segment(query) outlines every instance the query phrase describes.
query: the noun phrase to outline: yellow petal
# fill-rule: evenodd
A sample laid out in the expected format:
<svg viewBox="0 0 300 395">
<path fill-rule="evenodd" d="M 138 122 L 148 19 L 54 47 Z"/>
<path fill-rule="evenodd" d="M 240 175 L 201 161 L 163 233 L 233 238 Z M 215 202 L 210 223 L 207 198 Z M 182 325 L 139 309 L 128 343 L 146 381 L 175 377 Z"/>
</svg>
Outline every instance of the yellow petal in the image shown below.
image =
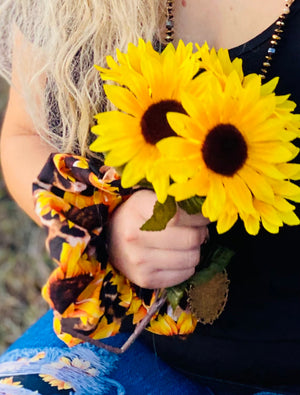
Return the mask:
<svg viewBox="0 0 300 395">
<path fill-rule="evenodd" d="M 180 183 L 175 183 L 171 185 L 170 186 L 168 192 L 169 195 L 174 196 L 175 200 L 178 201 L 182 201 L 190 198 L 196 195 L 197 193 L 198 187 L 194 181 L 194 179 L 189 181 Z"/>
<path fill-rule="evenodd" d="M 136 97 L 128 89 L 121 87 L 113 85 L 104 85 L 104 89 L 107 96 L 112 103 L 119 109 L 129 114 L 137 117 L 141 117 L 145 110 L 141 107 L 140 103 Z"/>
<path fill-rule="evenodd" d="M 292 200 L 297 201 L 299 201 L 293 199 L 300 195 L 300 187 L 288 181 L 270 180 L 271 183 L 272 181 L 272 187 L 275 193 L 281 196 L 286 197 Z"/>
<path fill-rule="evenodd" d="M 92 132 L 98 135 L 94 142 L 90 146 L 91 150 L 97 152 L 105 152 L 115 148 L 117 149 L 118 144 L 124 145 L 127 139 L 130 146 L 132 140 L 134 140 L 136 145 L 141 144 L 144 140 L 144 139 L 140 131 L 138 123 L 136 119 L 123 113 L 122 122 L 103 122 L 99 125 L 97 125 L 92 128 Z"/>
<path fill-rule="evenodd" d="M 203 215 L 207 217 L 212 221 L 217 220 L 221 213 L 224 206 L 226 200 L 226 196 L 225 191 L 221 178 L 213 177 L 210 180 L 210 185 L 208 193 L 202 208 Z"/>
<path fill-rule="evenodd" d="M 271 203 L 274 202 L 274 193 L 272 188 L 265 178 L 256 172 L 248 166 L 245 165 L 239 172 L 240 177 L 243 179 L 252 193 L 257 199 Z"/>
<path fill-rule="evenodd" d="M 152 183 L 155 192 L 157 196 L 157 200 L 161 203 L 162 203 L 166 200 L 170 183 L 168 173 L 162 172 L 160 168 L 157 165 L 156 167 L 148 169 L 147 170 L 146 178 Z"/>
<path fill-rule="evenodd" d="M 282 212 L 278 215 L 280 215 L 280 217 L 285 224 L 292 226 L 296 226 L 300 224 L 300 221 L 296 214 L 293 212 Z"/>
<path fill-rule="evenodd" d="M 141 63 L 142 72 L 150 88 L 153 101 L 156 102 L 164 99 L 164 90 L 161 89 L 165 82 L 163 76 L 159 59 L 152 58 L 151 60 L 144 58 Z"/>
<path fill-rule="evenodd" d="M 299 180 L 300 178 L 300 164 L 292 163 L 282 163 L 277 166 L 280 172 L 282 172 L 288 179 Z"/>
<path fill-rule="evenodd" d="M 290 212 L 294 210 L 295 208 L 295 206 L 291 204 L 285 199 L 282 197 L 277 195 L 274 200 L 274 204 L 273 204 L 276 209 L 280 212 Z"/>
<path fill-rule="evenodd" d="M 127 87 L 134 95 L 137 98 L 141 108 L 146 108 L 150 106 L 153 101 L 150 95 L 149 94 L 149 87 L 147 82 L 144 77 L 132 71 L 124 75 L 124 80 L 122 84 L 120 85 L 123 85 Z"/>
<path fill-rule="evenodd" d="M 278 165 L 275 165 L 271 163 L 266 162 L 263 160 L 256 158 L 255 159 L 250 156 L 247 160 L 247 165 L 251 167 L 255 170 L 264 175 L 272 178 L 281 180 L 284 179 L 284 174 L 278 169 L 280 169 Z"/>
<path fill-rule="evenodd" d="M 92 131 L 96 134 L 100 134 L 102 125 L 112 125 L 112 128 L 121 126 L 125 123 L 130 122 L 130 120 L 135 118 L 129 116 L 128 114 L 123 113 L 119 111 L 107 111 L 100 113 L 96 114 L 94 118 L 97 120 L 98 124 L 92 127 Z"/>
<path fill-rule="evenodd" d="M 278 226 L 282 226 L 283 225 L 277 210 L 271 205 L 263 202 L 256 199 L 255 198 L 253 203 L 255 208 L 259 213 L 262 219 L 266 220 L 270 224 Z"/>
<path fill-rule="evenodd" d="M 174 159 L 183 158 L 183 160 L 186 158 L 193 158 L 200 157 L 200 149 L 201 149 L 199 145 L 191 142 L 181 137 L 174 137 L 165 138 L 159 141 L 156 145 L 159 151 L 169 159 Z"/>
<path fill-rule="evenodd" d="M 291 161 L 294 157 L 294 153 L 289 149 L 292 147 L 285 145 L 278 142 L 270 141 L 268 142 L 258 143 L 249 145 L 251 149 L 249 156 L 251 155 L 252 160 L 263 160 L 267 162 L 276 163 Z"/>
<path fill-rule="evenodd" d="M 116 167 L 122 166 L 122 165 L 131 160 L 135 157 L 142 148 L 143 147 L 143 143 L 141 142 L 137 142 L 133 140 L 129 140 L 127 141 L 121 142 L 117 144 L 116 143 L 115 149 L 112 150 L 106 155 L 105 160 L 105 164 L 109 166 Z"/>
<path fill-rule="evenodd" d="M 286 138 L 286 132 L 282 124 L 282 122 L 277 119 L 271 119 L 261 124 L 254 127 L 251 127 L 247 128 L 247 132 L 251 137 L 251 141 L 252 143 L 257 142 L 265 142 L 275 140 L 283 140 L 283 142 Z"/>
<path fill-rule="evenodd" d="M 196 319 L 195 319 L 191 313 L 182 312 L 177 321 L 177 325 L 179 328 L 179 334 L 182 335 L 192 333 L 197 323 Z"/>
<path fill-rule="evenodd" d="M 165 314 L 163 315 L 165 316 L 159 315 L 156 320 L 152 320 L 150 321 L 150 325 L 147 329 L 152 332 L 155 333 L 167 336 L 174 335 L 178 334 L 178 330 L 176 324 L 172 318 Z"/>
<path fill-rule="evenodd" d="M 235 58 L 233 62 L 231 61 L 228 50 L 226 49 L 222 49 L 222 48 L 218 50 L 218 56 L 224 72 L 227 76 L 233 71 L 235 71 L 236 72 L 238 76 L 240 81 L 243 79 L 242 60 L 238 58 Z"/>
<path fill-rule="evenodd" d="M 275 110 L 275 97 L 269 96 L 267 97 L 261 98 L 260 100 L 248 107 L 248 111 L 247 112 L 243 112 L 243 116 L 242 119 L 244 124 L 252 125 L 254 127 L 266 121 L 267 118 L 270 117 Z"/>
<path fill-rule="evenodd" d="M 271 223 L 262 217 L 262 225 L 269 233 L 276 234 L 278 233 L 280 228 L 279 226 L 272 223 Z"/>
<path fill-rule="evenodd" d="M 187 115 L 174 112 L 168 112 L 167 115 L 167 119 L 170 126 L 175 131 L 177 135 L 193 140 L 201 144 L 207 132 L 206 128 L 201 128 L 201 124 L 198 122 L 196 123 L 189 117 Z"/>
<path fill-rule="evenodd" d="M 193 177 L 197 172 L 201 174 L 201 165 L 199 162 L 199 158 L 193 159 L 179 160 L 170 160 L 163 158 L 161 166 L 165 167 L 172 178 L 175 182 L 182 183 Z"/>
<path fill-rule="evenodd" d="M 205 172 L 201 172 L 191 179 L 186 182 L 179 183 L 175 183 L 170 185 L 169 192 L 170 195 L 175 197 L 176 201 L 184 200 L 197 195 L 201 197 L 206 196 L 209 186 L 209 181 L 207 173 Z"/>
<path fill-rule="evenodd" d="M 277 85 L 279 81 L 279 79 L 280 78 L 276 77 L 266 83 L 264 83 L 261 87 L 261 94 L 264 96 L 268 95 L 274 92 Z"/>
<path fill-rule="evenodd" d="M 249 234 L 254 236 L 258 234 L 260 227 L 260 220 L 258 215 L 256 214 L 254 215 L 250 214 L 250 215 L 240 212 L 240 216 L 244 223 L 245 228 L 246 230 Z"/>
<path fill-rule="evenodd" d="M 233 212 L 234 211 L 230 212 L 226 210 L 223 210 L 220 215 L 217 221 L 217 225 L 216 228 L 218 233 L 221 234 L 226 232 L 230 229 L 231 229 L 233 225 L 234 225 L 238 218 L 237 211 Z"/>
<path fill-rule="evenodd" d="M 151 162 L 151 158 L 153 154 L 153 147 L 149 145 L 145 145 L 135 157 L 131 159 L 131 161 L 127 163 L 123 171 L 121 179 L 122 186 L 126 188 L 133 186 L 139 183 L 142 179 L 146 177 L 147 168 Z"/>
<path fill-rule="evenodd" d="M 254 213 L 254 210 L 252 202 L 252 197 L 251 193 L 243 180 L 237 175 L 231 177 L 223 177 L 223 181 L 225 189 L 229 196 L 236 206 L 239 212 L 242 211 L 249 214 Z"/>
</svg>

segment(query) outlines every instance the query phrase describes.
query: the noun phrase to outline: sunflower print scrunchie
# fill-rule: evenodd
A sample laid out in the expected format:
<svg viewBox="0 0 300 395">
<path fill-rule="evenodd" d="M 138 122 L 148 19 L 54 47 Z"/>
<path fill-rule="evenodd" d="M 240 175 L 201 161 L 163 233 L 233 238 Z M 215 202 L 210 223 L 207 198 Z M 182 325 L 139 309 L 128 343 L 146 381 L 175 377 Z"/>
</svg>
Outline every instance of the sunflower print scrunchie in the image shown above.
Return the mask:
<svg viewBox="0 0 300 395">
<path fill-rule="evenodd" d="M 71 347 L 83 341 L 63 331 L 62 320 L 68 321 L 74 330 L 96 340 L 112 336 L 121 331 L 125 325 L 133 329 L 146 315 L 154 301 L 154 290 L 143 289 L 132 283 L 112 266 L 108 259 L 106 239 L 106 225 L 113 210 L 130 196 L 133 191 L 121 187 L 119 177 L 115 170 L 95 161 L 71 154 L 52 154 L 45 165 L 33 186 L 33 194 L 36 212 L 47 230 L 46 247 L 56 266 L 42 290 L 42 295 L 54 311 L 54 329 L 59 338 Z M 183 335 L 193 332 L 197 322 L 185 303 L 173 309 L 167 301 L 150 321 L 146 329 L 156 334 L 171 335 Z"/>
</svg>

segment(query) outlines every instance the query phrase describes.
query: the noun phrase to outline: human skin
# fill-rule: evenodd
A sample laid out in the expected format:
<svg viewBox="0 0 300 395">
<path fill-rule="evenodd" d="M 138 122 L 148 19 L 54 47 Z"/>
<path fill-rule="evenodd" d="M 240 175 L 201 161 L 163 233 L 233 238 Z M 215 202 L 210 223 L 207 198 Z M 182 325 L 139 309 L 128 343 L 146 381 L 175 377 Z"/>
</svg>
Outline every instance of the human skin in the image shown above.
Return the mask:
<svg viewBox="0 0 300 395">
<path fill-rule="evenodd" d="M 18 48 L 23 45 L 23 37 L 17 32 L 15 43 L 13 50 L 12 67 L 12 82 L 9 94 L 7 107 L 1 131 L 0 150 L 1 168 L 8 190 L 12 197 L 23 210 L 36 222 L 40 224 L 39 219 L 35 213 L 32 195 L 32 185 L 47 159 L 50 154 L 54 149 L 43 141 L 35 130 L 33 122 L 27 111 L 25 101 L 21 93 L 21 82 L 18 74 L 16 70 L 14 58 L 18 56 Z M 30 45 L 26 42 L 24 44 L 29 49 Z M 26 74 L 26 68 L 22 71 Z M 28 62 L 24 61 L 24 65 Z"/>
<path fill-rule="evenodd" d="M 164 230 L 159 232 L 142 232 L 139 228 L 150 216 L 156 199 L 154 193 L 149 191 L 141 191 L 136 193 L 114 212 L 110 222 L 110 230 L 109 251 L 112 264 L 138 285 L 148 288 L 168 287 L 184 281 L 192 275 L 199 260 L 200 246 L 207 237 L 207 220 L 201 214 L 190 216 L 179 209 L 176 216 Z M 180 37 L 186 42 L 191 41 L 201 43 L 206 40 L 210 46 L 231 48 L 241 44 L 256 36 L 274 22 L 281 13 L 284 6 L 284 0 L 264 0 L 263 5 L 261 0 L 184 0 L 175 0 L 175 45 Z M 54 148 L 45 143 L 36 132 L 32 121 L 27 111 L 23 97 L 19 93 L 20 82 L 13 67 L 12 82 L 7 109 L 3 125 L 1 139 L 1 159 L 2 169 L 9 192 L 22 209 L 38 223 L 40 222 L 34 212 L 31 188 L 33 182 Z"/>
</svg>

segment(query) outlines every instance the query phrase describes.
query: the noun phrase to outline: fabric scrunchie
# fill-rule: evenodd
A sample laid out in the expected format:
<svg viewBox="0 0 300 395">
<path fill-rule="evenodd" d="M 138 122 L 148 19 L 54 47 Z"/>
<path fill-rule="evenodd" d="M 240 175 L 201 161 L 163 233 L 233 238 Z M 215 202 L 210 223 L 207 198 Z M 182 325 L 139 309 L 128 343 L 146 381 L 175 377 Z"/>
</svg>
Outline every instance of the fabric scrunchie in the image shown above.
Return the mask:
<svg viewBox="0 0 300 395">
<path fill-rule="evenodd" d="M 106 239 L 106 226 L 110 215 L 116 207 L 127 199 L 133 191 L 121 188 L 120 178 L 114 169 L 79 156 L 68 154 L 52 154 L 45 165 L 33 186 L 33 193 L 36 212 L 40 218 L 43 226 L 47 229 L 46 247 L 52 259 L 58 266 L 52 273 L 42 291 L 42 295 L 54 311 L 54 329 L 59 338 L 71 347 L 83 341 L 62 330 L 62 320 L 68 321 L 69 326 L 92 339 L 103 339 L 121 332 L 124 326 L 134 328 L 146 315 L 154 301 L 154 291 L 141 288 L 132 283 L 111 265 L 108 259 Z M 170 335 L 184 335 L 194 331 L 197 322 L 185 304 L 174 309 L 166 302 L 159 311 L 150 320 L 147 329 L 157 334 Z"/>
</svg>

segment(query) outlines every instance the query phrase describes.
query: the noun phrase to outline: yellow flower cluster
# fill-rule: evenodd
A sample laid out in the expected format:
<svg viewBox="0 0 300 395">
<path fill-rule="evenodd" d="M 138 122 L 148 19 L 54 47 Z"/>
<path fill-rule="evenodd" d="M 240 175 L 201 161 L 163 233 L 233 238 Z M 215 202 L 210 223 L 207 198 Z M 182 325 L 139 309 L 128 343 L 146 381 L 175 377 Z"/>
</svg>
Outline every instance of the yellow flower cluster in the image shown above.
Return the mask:
<svg viewBox="0 0 300 395">
<path fill-rule="evenodd" d="M 261 225 L 270 233 L 277 233 L 283 224 L 298 225 L 300 221 L 294 212 L 295 206 L 289 201 L 300 202 L 300 188 L 291 181 L 300 179 L 300 164 L 291 163 L 299 151 L 291 141 L 299 137 L 300 115 L 292 113 L 296 106 L 288 97 L 275 95 L 278 77 L 262 85 L 260 75 L 252 74 L 244 76 L 241 59 L 231 60 L 227 50 L 222 49 L 217 52 L 205 44 L 194 51 L 192 43 L 185 46 L 181 41 L 176 48 L 170 43 L 162 53 L 157 53 L 150 44 L 140 40 L 137 46 L 130 44 L 126 54 L 117 52 L 117 62 L 108 56 L 108 68 L 98 68 L 103 79 L 112 81 L 118 85 L 105 84 L 104 88 L 108 98 L 118 109 L 96 115 L 97 124 L 92 131 L 98 136 L 91 146 L 93 151 L 106 153 L 106 165 L 120 168 L 123 187 L 133 186 L 145 179 L 152 184 L 159 202 L 163 203 L 170 194 L 177 202 L 196 197 L 205 197 L 201 212 L 212 221 L 216 221 L 219 234 L 228 231 L 240 217 L 244 223 L 247 232 L 253 235 L 257 234 Z"/>
</svg>

